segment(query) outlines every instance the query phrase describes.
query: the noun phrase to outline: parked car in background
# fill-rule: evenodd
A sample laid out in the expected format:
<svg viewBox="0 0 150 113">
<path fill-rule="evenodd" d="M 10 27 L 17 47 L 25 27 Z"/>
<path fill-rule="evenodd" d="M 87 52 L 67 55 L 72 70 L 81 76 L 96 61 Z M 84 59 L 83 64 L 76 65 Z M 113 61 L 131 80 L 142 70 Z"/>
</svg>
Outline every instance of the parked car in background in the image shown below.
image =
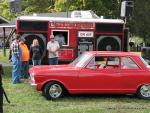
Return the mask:
<svg viewBox="0 0 150 113">
<path fill-rule="evenodd" d="M 141 54 L 142 56 L 149 65 L 150 63 L 150 47 L 142 47 Z"/>
<path fill-rule="evenodd" d="M 57 99 L 63 96 L 67 92 L 71 94 L 136 94 L 138 97 L 146 99 L 150 99 L 150 69 L 149 65 L 145 62 L 143 58 L 138 55 L 135 54 L 130 52 L 119 52 L 99 51 L 92 51 L 88 52 L 85 52 L 76 59 L 71 63 L 66 65 L 61 65 L 35 66 L 31 68 L 30 69 L 30 84 L 36 86 L 38 91 L 42 91 L 44 96 L 48 99 Z"/>
</svg>

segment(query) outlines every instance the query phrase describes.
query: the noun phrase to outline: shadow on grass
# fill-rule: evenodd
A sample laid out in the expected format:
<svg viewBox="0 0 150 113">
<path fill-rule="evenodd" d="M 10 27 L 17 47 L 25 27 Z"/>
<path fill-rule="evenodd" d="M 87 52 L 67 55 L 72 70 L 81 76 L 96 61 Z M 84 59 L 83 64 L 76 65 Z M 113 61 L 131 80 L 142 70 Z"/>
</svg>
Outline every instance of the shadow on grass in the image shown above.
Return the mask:
<svg viewBox="0 0 150 113">
<path fill-rule="evenodd" d="M 121 94 L 69 94 L 67 95 L 61 99 L 65 98 L 63 99 L 67 98 L 68 99 L 75 99 L 73 98 L 80 99 L 86 99 L 84 100 L 89 99 L 111 99 L 109 98 L 114 99 L 126 99 L 124 98 L 133 99 L 138 99 L 135 95 L 131 95 Z"/>
<path fill-rule="evenodd" d="M 81 101 L 81 100 L 85 102 L 95 101 L 96 102 L 100 101 L 105 102 L 105 101 L 116 102 L 130 102 L 128 103 L 133 102 L 142 102 L 149 103 L 149 100 L 141 99 L 136 96 L 137 95 L 129 94 L 68 94 L 63 97 L 59 99 L 54 100 L 52 101 L 62 102 L 60 101 L 66 102 L 75 101 L 73 102 Z"/>
</svg>

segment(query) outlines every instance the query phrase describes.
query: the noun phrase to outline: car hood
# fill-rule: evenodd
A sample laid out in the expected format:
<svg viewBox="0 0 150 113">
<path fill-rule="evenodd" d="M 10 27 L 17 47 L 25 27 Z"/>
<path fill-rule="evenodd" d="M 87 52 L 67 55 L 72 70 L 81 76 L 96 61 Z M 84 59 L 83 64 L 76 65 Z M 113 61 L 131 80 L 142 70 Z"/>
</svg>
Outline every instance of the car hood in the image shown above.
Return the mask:
<svg viewBox="0 0 150 113">
<path fill-rule="evenodd" d="M 54 72 L 58 72 L 56 73 L 61 72 L 72 70 L 76 70 L 80 69 L 76 67 L 71 65 L 43 65 L 41 66 L 34 66 L 31 68 L 30 68 L 29 72 L 32 73 L 34 72 L 36 74 L 37 73 L 38 74 L 49 73 L 50 71 L 50 73 Z"/>
</svg>

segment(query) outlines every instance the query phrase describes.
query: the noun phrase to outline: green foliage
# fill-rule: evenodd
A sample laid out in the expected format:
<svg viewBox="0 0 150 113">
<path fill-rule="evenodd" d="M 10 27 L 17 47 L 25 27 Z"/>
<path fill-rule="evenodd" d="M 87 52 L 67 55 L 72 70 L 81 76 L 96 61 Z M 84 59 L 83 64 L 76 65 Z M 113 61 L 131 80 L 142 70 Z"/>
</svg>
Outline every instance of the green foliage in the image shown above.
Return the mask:
<svg viewBox="0 0 150 113">
<path fill-rule="evenodd" d="M 106 18 L 118 18 L 119 16 L 119 12 L 120 2 L 119 2 L 116 0 L 108 0 L 110 1 L 106 0 L 108 1 L 104 0 L 92 0 L 90 1 L 86 0 L 86 5 L 84 9 L 90 9 L 94 11 L 97 15 L 101 16 L 101 15 L 105 17 Z"/>
<path fill-rule="evenodd" d="M 85 0 L 56 0 L 54 6 L 55 6 L 54 9 L 56 12 L 69 11 L 78 10 L 82 10 L 82 8 L 81 8 L 83 3 L 81 2 Z"/>
<path fill-rule="evenodd" d="M 6 57 L 4 57 L 3 50 L 4 49 L 0 49 L 0 63 L 5 63 L 6 65 L 10 65 L 9 58 L 9 49 L 6 49 Z"/>
<path fill-rule="evenodd" d="M 10 19 L 15 17 L 15 14 L 11 14 L 9 10 L 9 7 L 8 0 L 3 0 L 0 4 L 0 15 L 1 15 L 10 20 Z"/>
<path fill-rule="evenodd" d="M 59 12 L 61 11 L 65 11 L 69 10 L 67 11 L 80 10 L 90 10 L 94 11 L 97 15 L 101 16 L 102 15 L 106 17 L 113 18 L 119 17 L 119 15 L 120 9 L 119 11 L 120 5 L 120 0 L 111 0 L 111 3 L 110 0 L 109 1 L 103 0 L 56 0 L 55 3 L 55 7 L 54 9 Z"/>
<path fill-rule="evenodd" d="M 135 0 L 135 6 L 134 11 L 133 24 L 130 24 L 135 26 L 131 26 L 133 29 L 134 34 L 135 34 L 137 35 L 145 38 L 145 42 L 146 40 L 150 42 L 150 20 L 149 22 L 150 15 L 149 10 L 150 12 L 150 1 L 148 0 L 141 0 L 143 1 L 139 0 Z"/>
<path fill-rule="evenodd" d="M 48 12 L 48 10 L 49 6 L 53 5 L 52 2 L 53 4 L 52 0 L 37 0 L 39 1 L 35 0 L 22 0 L 22 10 L 24 14 L 39 13 L 44 13 Z"/>
</svg>

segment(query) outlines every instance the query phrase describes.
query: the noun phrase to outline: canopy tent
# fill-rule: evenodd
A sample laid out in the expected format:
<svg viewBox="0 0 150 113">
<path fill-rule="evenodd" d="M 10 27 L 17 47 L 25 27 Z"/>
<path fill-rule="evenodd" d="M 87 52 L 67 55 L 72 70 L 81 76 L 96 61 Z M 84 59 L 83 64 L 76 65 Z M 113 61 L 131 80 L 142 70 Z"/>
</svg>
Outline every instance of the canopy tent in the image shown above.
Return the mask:
<svg viewBox="0 0 150 113">
<path fill-rule="evenodd" d="M 3 52 L 4 56 L 6 56 L 6 52 L 5 47 L 6 49 L 6 42 L 7 44 L 15 31 L 16 26 L 14 20 L 13 21 L 9 21 L 3 17 L 1 15 L 0 17 L 0 38 L 3 38 L 3 41 L 0 41 L 3 43 L 2 48 L 3 48 Z"/>
</svg>

